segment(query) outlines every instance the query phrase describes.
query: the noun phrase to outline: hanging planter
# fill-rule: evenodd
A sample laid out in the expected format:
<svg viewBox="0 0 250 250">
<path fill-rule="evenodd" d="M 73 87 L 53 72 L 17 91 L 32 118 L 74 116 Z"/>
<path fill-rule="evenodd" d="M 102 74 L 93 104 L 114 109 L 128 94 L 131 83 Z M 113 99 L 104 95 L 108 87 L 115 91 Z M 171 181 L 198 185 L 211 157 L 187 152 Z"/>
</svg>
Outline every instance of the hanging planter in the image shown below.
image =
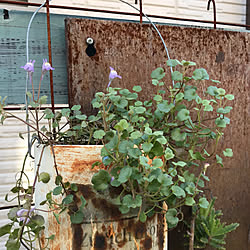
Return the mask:
<svg viewBox="0 0 250 250">
<path fill-rule="evenodd" d="M 155 249 L 153 250 L 167 249 L 167 228 L 166 221 L 163 214 L 156 214 L 150 218 L 144 223 L 138 221 L 138 211 L 135 210 L 129 214 L 123 215 L 115 204 L 112 203 L 112 193 L 114 190 L 101 194 L 96 192 L 93 188 L 91 183 L 91 179 L 94 173 L 98 171 L 98 167 L 92 168 L 92 164 L 97 161 L 101 162 L 101 152 L 102 146 L 70 145 L 57 145 L 53 147 L 56 160 L 57 170 L 65 182 L 75 183 L 78 190 L 74 198 L 75 203 L 74 206 L 81 206 L 80 196 L 82 195 L 86 200 L 86 204 L 83 210 L 84 218 L 82 222 L 78 224 L 71 224 L 70 214 L 74 214 L 74 207 L 71 208 L 69 213 L 65 212 L 61 214 L 60 219 L 56 219 L 52 212 L 47 213 L 39 212 L 45 219 L 45 229 L 40 241 L 42 246 L 45 247 L 47 238 L 54 234 L 54 239 L 51 241 L 49 246 L 51 250 L 60 249 L 113 249 Z M 47 183 L 39 182 L 36 187 L 35 192 L 35 206 L 37 210 L 41 209 L 44 210 L 44 206 L 39 205 L 42 201 L 46 200 L 46 194 L 57 187 L 54 182 L 56 176 L 56 172 L 54 166 L 54 156 L 51 147 L 45 147 L 43 151 L 43 145 L 35 146 L 35 162 L 36 166 L 40 164 L 39 173 L 49 173 L 51 180 Z M 43 154 L 40 162 L 41 153 Z"/>
</svg>

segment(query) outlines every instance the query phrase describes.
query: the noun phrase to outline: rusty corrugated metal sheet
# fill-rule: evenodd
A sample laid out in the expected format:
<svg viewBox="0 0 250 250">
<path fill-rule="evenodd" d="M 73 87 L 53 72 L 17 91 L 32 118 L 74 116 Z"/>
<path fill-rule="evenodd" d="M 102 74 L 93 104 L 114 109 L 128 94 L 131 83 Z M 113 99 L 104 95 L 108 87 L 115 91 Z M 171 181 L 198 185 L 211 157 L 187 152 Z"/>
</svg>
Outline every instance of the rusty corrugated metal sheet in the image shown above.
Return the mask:
<svg viewBox="0 0 250 250">
<path fill-rule="evenodd" d="M 232 124 L 225 131 L 220 149 L 231 147 L 235 156 L 231 159 L 224 159 L 224 168 L 214 165 L 208 170 L 211 181 L 209 187 L 212 191 L 213 195 L 218 197 L 216 208 L 224 210 L 224 219 L 229 222 L 240 222 L 240 227 L 234 232 L 229 234 L 227 238 L 227 248 L 231 250 L 247 249 L 249 242 L 250 215 L 249 211 L 250 203 L 250 185 L 249 178 L 250 174 L 249 157 L 249 128 L 248 121 L 250 109 L 249 104 L 249 76 L 250 72 L 249 55 L 250 47 L 249 43 L 250 33 L 239 32 L 158 25 L 160 31 L 168 46 L 172 58 L 195 61 L 198 67 L 206 68 L 212 79 L 216 79 L 222 82 L 221 88 L 225 88 L 227 92 L 236 95 L 233 104 L 233 110 L 230 115 Z M 144 91 L 143 95 L 147 96 L 151 94 L 150 74 L 153 69 L 160 66 L 165 67 L 167 58 L 162 43 L 151 25 L 123 22 L 77 19 L 66 19 L 66 36 L 68 52 L 69 98 L 70 104 L 82 104 L 86 113 L 92 113 L 90 102 L 96 91 L 105 90 L 108 83 L 109 66 L 114 67 L 122 77 L 122 80 L 116 79 L 112 82 L 112 86 L 132 88 L 134 84 L 143 85 Z M 97 52 L 95 56 L 89 57 L 85 54 L 87 36 L 94 39 Z M 171 85 L 170 71 L 165 82 Z"/>
</svg>

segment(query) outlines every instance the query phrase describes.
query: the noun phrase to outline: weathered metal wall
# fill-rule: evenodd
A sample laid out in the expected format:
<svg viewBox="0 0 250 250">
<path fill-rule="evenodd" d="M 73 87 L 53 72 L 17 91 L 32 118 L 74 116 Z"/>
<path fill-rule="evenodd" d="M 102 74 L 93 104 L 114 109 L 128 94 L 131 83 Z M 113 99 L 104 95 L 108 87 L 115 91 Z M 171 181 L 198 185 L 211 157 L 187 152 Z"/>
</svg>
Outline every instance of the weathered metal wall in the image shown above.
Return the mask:
<svg viewBox="0 0 250 250">
<path fill-rule="evenodd" d="M 249 61 L 250 33 L 235 32 L 219 30 L 189 28 L 160 25 L 158 27 L 166 42 L 172 58 L 195 61 L 198 67 L 203 67 L 207 69 L 212 79 L 216 79 L 222 82 L 221 86 L 229 93 L 233 93 L 236 97 L 232 104 L 233 110 L 230 115 L 231 125 L 225 132 L 222 142 L 221 149 L 232 147 L 235 156 L 231 159 L 224 159 L 224 169 L 215 164 L 208 170 L 211 181 L 209 186 L 213 195 L 218 197 L 216 207 L 224 211 L 224 220 L 228 222 L 240 222 L 240 227 L 234 232 L 229 234 L 227 240 L 227 249 L 234 250 L 245 249 L 249 248 L 249 241 L 250 215 L 249 211 L 250 203 L 250 169 L 248 156 L 249 152 L 249 128 L 248 121 L 250 109 L 249 104 L 249 82 L 250 66 Z M 131 88 L 135 84 L 143 85 L 145 95 L 150 95 L 151 91 L 150 74 L 152 70 L 159 66 L 165 67 L 167 58 L 162 43 L 151 25 L 134 23 L 75 19 L 68 19 L 66 23 L 66 36 L 68 52 L 69 101 L 71 105 L 76 104 L 82 104 L 86 113 L 91 113 L 90 101 L 96 91 L 105 90 L 108 84 L 109 66 L 114 67 L 122 77 L 122 80 L 116 79 L 112 82 L 112 86 Z M 96 56 L 88 57 L 85 52 L 86 46 L 86 37 L 91 37 L 95 40 Z M 167 76 L 168 85 L 172 84 Z"/>
</svg>

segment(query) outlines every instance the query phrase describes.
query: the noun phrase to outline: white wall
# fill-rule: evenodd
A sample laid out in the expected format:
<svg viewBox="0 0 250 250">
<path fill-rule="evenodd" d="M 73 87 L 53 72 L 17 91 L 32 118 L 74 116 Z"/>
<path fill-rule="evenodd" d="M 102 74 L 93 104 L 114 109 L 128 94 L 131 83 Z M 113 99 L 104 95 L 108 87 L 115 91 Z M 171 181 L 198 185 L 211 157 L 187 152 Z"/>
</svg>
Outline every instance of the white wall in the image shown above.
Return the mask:
<svg viewBox="0 0 250 250">
<path fill-rule="evenodd" d="M 211 1 L 210 11 L 207 11 L 207 0 L 143 0 L 143 11 L 147 14 L 151 14 L 182 18 L 187 18 L 213 21 L 213 5 Z M 216 0 L 217 17 L 217 21 L 226 22 L 245 24 L 246 20 L 246 0 Z M 136 12 L 134 9 L 118 0 L 51 0 L 50 4 L 56 5 L 75 6 L 89 8 L 103 9 L 128 12 Z M 70 14 L 77 15 L 114 18 L 133 19 L 139 19 L 135 17 L 122 16 L 100 13 L 81 11 L 74 11 L 59 9 L 51 9 L 52 13 Z M 10 5 L 6 5 L 0 4 L 0 8 L 29 10 L 33 10 L 33 7 L 17 7 Z M 160 20 L 158 19 L 154 21 L 159 21 L 173 23 L 192 24 L 185 22 L 180 22 L 168 20 Z M 135 0 L 127 0 L 127 2 L 139 8 L 139 4 L 135 5 Z M 212 27 L 212 24 L 200 24 L 194 23 L 196 25 L 208 26 Z M 42 0 L 28 0 L 31 2 L 42 3 Z M 219 27 L 229 27 L 227 26 L 218 26 Z"/>
</svg>

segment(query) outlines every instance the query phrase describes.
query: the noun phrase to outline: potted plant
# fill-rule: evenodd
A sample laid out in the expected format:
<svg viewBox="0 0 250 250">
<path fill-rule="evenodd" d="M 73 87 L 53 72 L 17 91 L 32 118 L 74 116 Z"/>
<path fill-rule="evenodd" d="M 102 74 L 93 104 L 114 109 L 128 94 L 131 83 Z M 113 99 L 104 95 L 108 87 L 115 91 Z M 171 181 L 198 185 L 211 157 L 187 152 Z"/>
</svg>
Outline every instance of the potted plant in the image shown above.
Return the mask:
<svg viewBox="0 0 250 250">
<path fill-rule="evenodd" d="M 96 247 L 101 249 L 105 246 L 123 248 L 126 242 L 138 249 L 164 249 L 164 222 L 168 223 L 168 228 L 174 228 L 183 218 L 182 208 L 187 205 L 196 209 L 192 222 L 194 225 L 200 209 L 208 209 L 210 205 L 203 190 L 205 181 L 210 181 L 205 171 L 214 160 L 222 166 L 222 159 L 216 150 L 224 129 L 231 122 L 227 116 L 232 108 L 226 104 L 235 98 L 232 94 L 227 94 L 223 88 L 217 87 L 218 81 L 210 80 L 207 71 L 203 68 L 192 70 L 196 63 L 188 61 L 168 60 L 166 65 L 175 69 L 171 74 L 174 85 L 164 82 L 165 75 L 170 73 L 167 69 L 157 68 L 152 73 L 152 95 L 147 100 L 141 101 L 142 86 L 134 86 L 132 90 L 115 87 L 112 81 L 116 78 L 121 78 L 112 67 L 106 91 L 96 93 L 92 103 L 96 115 L 86 116 L 81 111 L 81 106 L 77 105 L 53 113 L 51 109 L 45 109 L 42 116 L 39 116 L 40 107 L 47 101 L 45 96 L 35 98 L 34 89 L 32 93 L 27 93 L 30 99 L 31 114 L 34 118 L 34 122 L 22 121 L 34 130 L 33 141 L 37 141 L 39 145 L 35 146 L 37 153 L 35 178 L 33 184 L 25 188 L 22 184 L 22 178 L 26 178 L 25 169 L 21 171 L 20 177 L 11 192 L 15 194 L 18 201 L 18 207 L 10 210 L 8 217 L 13 221 L 0 229 L 0 235 L 9 234 L 9 239 L 6 245 L 8 249 L 18 249 L 22 243 L 27 249 L 34 249 L 34 241 L 38 241 L 38 246 L 43 249 L 51 245 L 55 236 L 45 231 L 48 223 L 58 232 L 70 228 L 67 236 L 78 240 L 70 244 L 73 249 Z M 97 145 L 97 158 L 88 162 L 88 175 L 83 183 L 77 182 L 87 174 L 82 167 L 77 173 L 66 167 L 69 175 L 60 172 L 65 161 L 60 149 L 62 145 Z M 128 215 L 133 218 L 132 223 L 127 223 L 125 229 L 112 221 L 105 226 L 104 206 L 107 214 L 117 216 L 125 223 Z M 1 102 L 1 122 L 9 118 L 21 119 L 4 110 L 4 98 Z M 31 83 L 34 70 L 34 62 L 30 61 L 23 67 L 29 74 Z M 49 70 L 54 70 L 45 59 L 42 69 L 42 77 Z M 190 245 L 192 250 L 196 230 L 190 228 Z M 209 81 L 213 84 L 205 90 L 201 89 L 202 81 Z M 223 152 L 224 156 L 232 157 L 232 149 L 227 148 Z M 82 223 L 90 225 L 90 234 L 84 232 Z M 239 225 L 235 223 L 222 232 L 225 234 Z M 40 126 L 41 117 L 47 121 L 48 126 Z M 38 203 L 33 207 L 34 195 L 37 191 Z M 198 246 L 197 240 L 204 241 L 204 237 L 198 236 L 195 242 Z M 106 233 L 102 236 L 99 227 L 104 228 Z M 104 221 L 98 226 L 98 215 Z M 141 231 L 136 226 L 143 228 L 144 223 L 150 223 Z M 91 216 L 97 208 L 96 217 Z M 54 223 L 52 216 L 61 225 Z M 207 239 L 203 244 L 208 244 L 211 239 Z M 204 224 L 199 216 L 198 223 Z M 87 236 L 89 245 L 84 244 Z M 157 242 L 151 238 L 158 236 Z M 82 177 L 77 174 L 83 171 Z M 46 150 L 49 156 L 45 158 Z M 79 166 L 84 166 L 84 161 Z M 79 152 L 83 154 L 85 149 Z"/>
</svg>

